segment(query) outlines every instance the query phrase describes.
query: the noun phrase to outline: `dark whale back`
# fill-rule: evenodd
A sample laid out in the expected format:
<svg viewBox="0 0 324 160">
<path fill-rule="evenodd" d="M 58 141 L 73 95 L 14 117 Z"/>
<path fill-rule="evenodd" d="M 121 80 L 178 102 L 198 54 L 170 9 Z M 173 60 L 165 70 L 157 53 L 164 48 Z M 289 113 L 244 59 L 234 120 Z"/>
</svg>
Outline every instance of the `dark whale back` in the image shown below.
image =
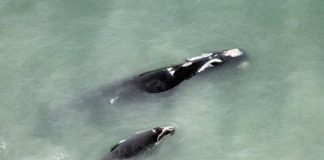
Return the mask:
<svg viewBox="0 0 324 160">
<path fill-rule="evenodd" d="M 196 71 L 204 64 L 206 60 L 203 60 L 192 63 L 190 66 L 183 67 L 182 64 L 176 65 L 170 67 L 162 68 L 152 71 L 144 73 L 138 76 L 136 79 L 141 85 L 141 89 L 147 92 L 152 93 L 158 93 L 163 92 L 172 88 L 176 86 L 182 82 L 183 81 L 190 78 L 195 75 Z M 172 75 L 168 69 L 172 69 L 174 72 Z"/>
<path fill-rule="evenodd" d="M 143 74 L 137 77 L 136 76 L 136 81 L 139 81 L 141 85 L 140 84 L 141 89 L 147 92 L 152 93 L 157 93 L 165 91 L 170 89 L 176 86 L 184 80 L 173 76 L 165 69 L 159 69 L 161 70 L 157 70 Z"/>
<path fill-rule="evenodd" d="M 148 131 L 142 132 L 137 134 L 122 142 L 111 147 L 111 151 L 101 160 L 119 160 L 131 157 L 136 155 L 139 153 L 144 151 L 148 148 L 153 147 L 156 142 L 157 138 L 157 135 L 153 132 L 150 130 Z"/>
</svg>

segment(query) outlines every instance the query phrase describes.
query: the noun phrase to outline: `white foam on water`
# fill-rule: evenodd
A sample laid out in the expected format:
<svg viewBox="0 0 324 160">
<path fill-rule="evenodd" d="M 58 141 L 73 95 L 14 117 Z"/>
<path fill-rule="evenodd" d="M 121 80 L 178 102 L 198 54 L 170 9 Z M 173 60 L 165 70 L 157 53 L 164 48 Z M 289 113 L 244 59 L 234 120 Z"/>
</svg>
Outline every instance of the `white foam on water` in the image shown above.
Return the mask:
<svg viewBox="0 0 324 160">
<path fill-rule="evenodd" d="M 224 51 L 223 55 L 233 57 L 237 57 L 243 55 L 243 52 L 241 50 L 237 49 L 229 49 L 231 50 Z"/>
<path fill-rule="evenodd" d="M 244 69 L 250 66 L 250 62 L 246 61 L 243 62 L 238 65 L 239 70 L 240 69 Z"/>
<path fill-rule="evenodd" d="M 52 160 L 66 160 L 70 159 L 70 155 L 69 155 L 59 152 L 55 153 L 54 154 L 52 157 Z"/>
<path fill-rule="evenodd" d="M 110 101 L 111 104 L 114 104 L 115 102 L 119 97 L 117 96 L 118 97 L 111 98 Z"/>
<path fill-rule="evenodd" d="M 5 152 L 7 151 L 7 144 L 3 141 L 1 141 L 0 148 L 2 150 Z"/>
</svg>

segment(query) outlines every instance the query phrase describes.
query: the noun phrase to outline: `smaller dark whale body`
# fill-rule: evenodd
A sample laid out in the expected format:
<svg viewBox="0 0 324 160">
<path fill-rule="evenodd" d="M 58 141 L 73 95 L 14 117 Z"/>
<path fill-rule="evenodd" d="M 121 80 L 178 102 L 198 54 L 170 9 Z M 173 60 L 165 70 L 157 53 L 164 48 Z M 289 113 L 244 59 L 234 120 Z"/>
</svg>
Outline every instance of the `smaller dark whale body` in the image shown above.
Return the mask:
<svg viewBox="0 0 324 160">
<path fill-rule="evenodd" d="M 243 52 L 238 49 L 233 49 L 229 50 L 203 54 L 199 56 L 187 59 L 185 63 L 180 64 L 164 68 L 159 69 L 141 74 L 135 78 L 135 81 L 140 88 L 145 91 L 149 93 L 157 93 L 166 91 L 178 85 L 185 80 L 190 78 L 196 74 L 201 72 L 208 68 L 213 67 L 225 63 L 234 58 L 243 55 Z"/>
<path fill-rule="evenodd" d="M 157 127 L 151 130 L 141 132 L 125 140 L 123 140 L 116 144 L 112 146 L 110 152 L 101 160 L 120 160 L 129 158 L 135 156 L 144 151 L 154 146 L 155 145 L 163 138 L 167 135 L 172 134 L 175 132 L 175 127 L 171 126 L 167 126 L 169 127 Z"/>
</svg>

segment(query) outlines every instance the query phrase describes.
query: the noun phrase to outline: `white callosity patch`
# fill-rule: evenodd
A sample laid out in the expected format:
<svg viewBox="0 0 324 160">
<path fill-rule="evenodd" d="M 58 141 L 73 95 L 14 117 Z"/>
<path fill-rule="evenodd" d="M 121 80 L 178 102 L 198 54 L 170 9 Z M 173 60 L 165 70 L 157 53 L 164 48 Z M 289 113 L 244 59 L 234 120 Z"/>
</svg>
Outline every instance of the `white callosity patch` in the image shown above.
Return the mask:
<svg viewBox="0 0 324 160">
<path fill-rule="evenodd" d="M 187 62 L 183 64 L 182 63 L 182 67 L 187 67 L 191 65 L 193 63 L 189 61 L 190 62 Z"/>
<path fill-rule="evenodd" d="M 168 70 L 167 71 L 173 76 L 175 72 L 175 70 L 171 67 L 166 69 Z"/>
<path fill-rule="evenodd" d="M 203 71 L 208 68 L 214 66 L 210 63 L 218 62 L 216 63 L 220 63 L 223 62 L 219 59 L 214 59 L 210 60 L 203 65 L 197 72 L 199 73 Z"/>
<path fill-rule="evenodd" d="M 174 126 L 166 126 L 168 127 L 163 127 L 163 130 L 162 131 L 157 138 L 157 142 L 161 139 L 164 134 L 164 132 L 168 131 L 172 132 L 176 129 L 175 128 Z"/>
<path fill-rule="evenodd" d="M 229 49 L 231 50 L 224 51 L 223 54 L 224 56 L 237 57 L 243 55 L 243 52 L 241 50 L 237 49 Z"/>
<path fill-rule="evenodd" d="M 206 58 L 211 56 L 214 54 L 212 53 L 205 53 L 199 56 L 193 57 L 186 60 L 190 61 L 194 61 L 202 58 Z"/>
</svg>

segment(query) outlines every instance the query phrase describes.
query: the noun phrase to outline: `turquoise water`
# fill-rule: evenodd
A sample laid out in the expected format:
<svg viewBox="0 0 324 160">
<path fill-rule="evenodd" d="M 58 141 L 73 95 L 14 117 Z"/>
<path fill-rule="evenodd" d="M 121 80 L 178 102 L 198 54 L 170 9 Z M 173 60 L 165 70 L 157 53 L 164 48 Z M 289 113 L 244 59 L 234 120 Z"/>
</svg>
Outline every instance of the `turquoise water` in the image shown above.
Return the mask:
<svg viewBox="0 0 324 160">
<path fill-rule="evenodd" d="M 149 0 L 95 0 L 91 1 L 79 0 L 1 0 L 0 5 L 0 160 L 98 160 L 109 150 L 109 146 L 139 131 L 173 123 L 177 125 L 177 131 L 172 137 L 168 137 L 153 151 L 147 155 L 142 155 L 137 159 L 154 160 L 212 160 L 216 159 L 231 160 L 322 160 L 324 156 L 324 74 L 323 69 L 324 51 L 324 0 L 285 0 L 281 1 L 237 0 L 226 1 L 200 0 L 157 1 Z M 232 65 L 202 74 L 182 83 L 165 97 L 151 97 L 147 100 L 140 99 L 117 105 L 106 103 L 100 105 L 85 103 L 84 96 L 94 94 L 98 89 L 117 84 L 121 80 L 146 71 L 181 62 L 186 58 L 206 52 L 241 47 L 249 57 L 249 65 L 245 67 Z"/>
</svg>

